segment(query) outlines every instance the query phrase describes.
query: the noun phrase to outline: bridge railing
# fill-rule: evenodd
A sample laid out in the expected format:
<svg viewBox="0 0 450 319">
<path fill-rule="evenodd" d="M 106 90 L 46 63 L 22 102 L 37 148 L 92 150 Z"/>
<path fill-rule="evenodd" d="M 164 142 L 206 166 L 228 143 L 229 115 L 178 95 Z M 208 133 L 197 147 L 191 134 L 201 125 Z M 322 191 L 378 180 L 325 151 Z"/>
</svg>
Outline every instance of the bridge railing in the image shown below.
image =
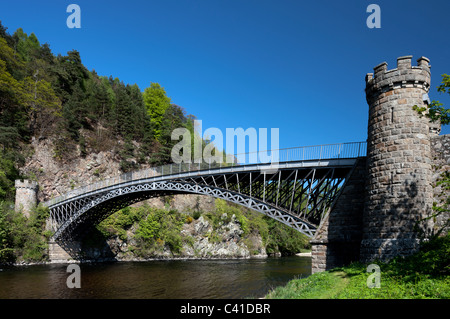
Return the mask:
<svg viewBox="0 0 450 319">
<path fill-rule="evenodd" d="M 361 157 L 367 155 L 366 142 L 352 142 L 347 143 L 319 145 L 298 147 L 267 151 L 262 151 L 238 154 L 232 156 L 228 156 L 226 161 L 221 161 L 218 163 L 212 158 L 192 163 L 169 164 L 131 172 L 103 180 L 84 186 L 72 190 L 60 196 L 51 199 L 44 203 L 47 207 L 70 198 L 118 184 L 128 182 L 134 180 L 145 179 L 157 176 L 161 176 L 226 167 L 231 167 L 254 164 L 274 164 L 284 162 L 307 161 L 316 161 L 332 159 L 340 159 Z"/>
</svg>

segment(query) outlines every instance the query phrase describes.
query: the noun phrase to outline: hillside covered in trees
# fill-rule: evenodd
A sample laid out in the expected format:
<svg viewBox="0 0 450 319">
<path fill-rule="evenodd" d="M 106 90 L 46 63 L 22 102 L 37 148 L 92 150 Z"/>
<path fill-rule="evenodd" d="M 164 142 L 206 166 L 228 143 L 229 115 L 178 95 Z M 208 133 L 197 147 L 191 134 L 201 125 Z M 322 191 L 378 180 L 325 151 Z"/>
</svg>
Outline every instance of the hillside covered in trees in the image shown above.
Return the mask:
<svg viewBox="0 0 450 319">
<path fill-rule="evenodd" d="M 29 35 L 19 28 L 11 35 L 0 21 L 0 200 L 14 200 L 14 179 L 29 177 L 20 175 L 19 170 L 24 163 L 27 145 L 34 139 L 42 140 L 51 138 L 54 148 L 53 157 L 63 162 L 68 161 L 76 154 L 75 149 L 81 150 L 81 156 L 94 152 L 105 151 L 112 151 L 118 156 L 122 172 L 138 169 L 142 164 L 159 165 L 170 163 L 170 150 L 176 142 L 171 140 L 171 133 L 175 128 L 182 127 L 188 128 L 193 134 L 193 116 L 187 116 L 183 108 L 172 103 L 165 91 L 158 83 L 152 83 L 142 91 L 136 84 L 127 84 L 115 77 L 98 75 L 94 70 L 90 71 L 83 65 L 80 53 L 75 50 L 69 52 L 64 56 L 60 54 L 54 56 L 48 43 L 41 44 L 34 32 Z"/>
</svg>

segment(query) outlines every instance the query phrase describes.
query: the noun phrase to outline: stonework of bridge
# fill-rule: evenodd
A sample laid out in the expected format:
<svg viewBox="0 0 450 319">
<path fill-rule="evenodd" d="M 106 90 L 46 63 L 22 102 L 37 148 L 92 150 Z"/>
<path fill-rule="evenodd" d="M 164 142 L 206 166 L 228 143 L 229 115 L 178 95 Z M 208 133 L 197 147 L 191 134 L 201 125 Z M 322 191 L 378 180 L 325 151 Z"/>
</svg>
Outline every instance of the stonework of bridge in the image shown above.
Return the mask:
<svg viewBox="0 0 450 319">
<path fill-rule="evenodd" d="M 283 150 L 276 164 L 255 163 L 243 165 L 235 164 L 227 166 L 208 163 L 171 165 L 127 174 L 78 189 L 44 203 L 50 210 L 50 223 L 54 232 L 52 240 L 69 252 L 74 247 L 69 244 L 82 236 L 88 228 L 114 212 L 131 204 L 154 197 L 175 194 L 200 194 L 224 199 L 258 211 L 295 229 L 311 238 L 312 250 L 312 272 L 322 271 L 358 260 L 368 262 L 376 259 L 387 260 L 400 255 L 408 255 L 416 251 L 422 238 L 432 234 L 436 227 L 432 219 L 425 219 L 432 214 L 433 194 L 433 165 L 437 158 L 446 165 L 450 164 L 449 135 L 439 136 L 440 126 L 413 110 L 413 105 L 422 106 L 428 101 L 427 95 L 430 85 L 430 67 L 428 58 L 419 57 L 417 66 L 411 66 L 411 55 L 397 59 L 397 68 L 388 71 L 386 62 L 376 66 L 374 72 L 366 75 L 366 98 L 369 106 L 368 135 L 367 142 L 336 144 Z M 35 202 L 36 185 L 25 181 L 16 181 L 16 207 L 27 207 Z M 52 243 L 50 254 L 59 248 Z"/>
</svg>

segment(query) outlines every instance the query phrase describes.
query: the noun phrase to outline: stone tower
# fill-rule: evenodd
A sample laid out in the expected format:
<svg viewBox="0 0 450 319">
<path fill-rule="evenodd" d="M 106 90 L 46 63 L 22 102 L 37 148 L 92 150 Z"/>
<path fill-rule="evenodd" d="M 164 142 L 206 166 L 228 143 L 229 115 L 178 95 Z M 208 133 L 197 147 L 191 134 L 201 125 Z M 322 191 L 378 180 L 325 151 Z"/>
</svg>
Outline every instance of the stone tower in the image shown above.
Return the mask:
<svg viewBox="0 0 450 319">
<path fill-rule="evenodd" d="M 370 261 L 375 259 L 388 260 L 395 256 L 412 254 L 418 247 L 420 236 L 430 230 L 430 225 L 420 221 L 431 213 L 433 191 L 431 184 L 432 171 L 431 162 L 430 136 L 436 134 L 436 124 L 430 124 L 425 116 L 421 116 L 413 109 L 413 105 L 422 106 L 428 101 L 428 92 L 430 85 L 430 71 L 429 60 L 424 57 L 419 58 L 416 66 L 411 66 L 411 55 L 397 58 L 397 68 L 388 71 L 386 62 L 380 64 L 374 68 L 374 73 L 366 74 L 366 97 L 369 108 L 367 151 L 367 176 L 365 202 L 363 221 L 363 236 L 361 244 L 360 257 L 362 261 Z"/>
<path fill-rule="evenodd" d="M 16 192 L 15 205 L 15 211 L 22 211 L 25 216 L 28 217 L 32 208 L 36 206 L 37 202 L 37 194 L 38 186 L 37 182 L 29 180 L 16 180 L 15 183 Z"/>
</svg>

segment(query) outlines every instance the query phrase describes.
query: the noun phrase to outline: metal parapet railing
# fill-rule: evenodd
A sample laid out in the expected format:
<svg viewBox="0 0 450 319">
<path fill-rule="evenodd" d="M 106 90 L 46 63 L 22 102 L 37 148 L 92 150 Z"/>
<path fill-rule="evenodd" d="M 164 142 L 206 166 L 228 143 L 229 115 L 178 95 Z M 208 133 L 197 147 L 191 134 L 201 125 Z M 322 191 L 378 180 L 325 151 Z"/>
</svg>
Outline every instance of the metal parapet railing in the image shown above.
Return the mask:
<svg viewBox="0 0 450 319">
<path fill-rule="evenodd" d="M 254 164 L 273 164 L 285 162 L 314 161 L 329 159 L 339 159 L 354 158 L 366 156 L 367 150 L 367 146 L 366 142 L 352 142 L 348 143 L 330 144 L 289 148 L 267 151 L 262 151 L 238 154 L 227 157 L 226 161 L 217 162 L 207 158 L 197 162 L 191 163 L 169 164 L 126 173 L 115 177 L 110 178 L 77 188 L 47 201 L 43 205 L 50 206 L 73 197 L 115 185 L 136 180 L 168 175 L 226 167 L 233 167 Z"/>
</svg>

